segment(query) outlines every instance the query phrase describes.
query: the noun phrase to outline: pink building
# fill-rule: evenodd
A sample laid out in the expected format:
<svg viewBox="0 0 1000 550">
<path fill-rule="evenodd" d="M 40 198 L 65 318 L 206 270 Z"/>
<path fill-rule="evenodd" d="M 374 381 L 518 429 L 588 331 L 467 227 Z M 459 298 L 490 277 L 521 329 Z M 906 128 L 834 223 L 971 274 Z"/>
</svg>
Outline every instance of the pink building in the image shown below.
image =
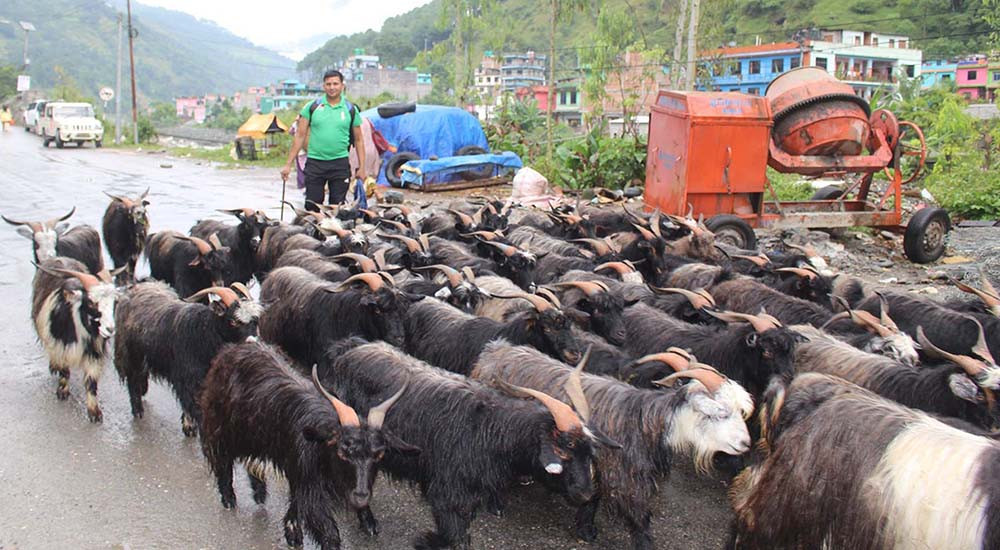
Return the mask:
<svg viewBox="0 0 1000 550">
<path fill-rule="evenodd" d="M 204 122 L 206 115 L 205 101 L 201 98 L 197 97 L 180 97 L 175 99 L 176 113 L 179 118 L 192 119 L 199 123 Z"/>
<path fill-rule="evenodd" d="M 983 56 L 977 56 L 971 59 L 959 62 L 956 71 L 956 83 L 958 93 L 965 95 L 969 99 L 982 99 L 986 98 L 986 89 L 989 74 L 987 57 Z"/>
</svg>

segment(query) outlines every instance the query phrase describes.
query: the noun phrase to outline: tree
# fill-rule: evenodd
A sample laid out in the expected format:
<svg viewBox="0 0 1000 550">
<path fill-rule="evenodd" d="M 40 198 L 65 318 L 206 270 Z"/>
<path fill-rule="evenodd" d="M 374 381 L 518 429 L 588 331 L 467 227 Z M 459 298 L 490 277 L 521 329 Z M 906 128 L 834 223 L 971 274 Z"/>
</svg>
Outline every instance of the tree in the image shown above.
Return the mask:
<svg viewBox="0 0 1000 550">
<path fill-rule="evenodd" d="M 12 65 L 0 65 L 0 99 L 5 99 L 16 94 L 16 81 L 19 73 L 17 68 Z"/>
<path fill-rule="evenodd" d="M 552 161 L 553 143 L 552 129 L 555 100 L 555 81 L 554 77 L 556 60 L 555 37 L 558 22 L 569 19 L 575 11 L 582 10 L 587 4 L 586 0 L 549 0 L 549 30 L 548 83 L 546 113 L 546 134 L 547 138 L 546 159 L 547 163 L 551 165 Z"/>
</svg>

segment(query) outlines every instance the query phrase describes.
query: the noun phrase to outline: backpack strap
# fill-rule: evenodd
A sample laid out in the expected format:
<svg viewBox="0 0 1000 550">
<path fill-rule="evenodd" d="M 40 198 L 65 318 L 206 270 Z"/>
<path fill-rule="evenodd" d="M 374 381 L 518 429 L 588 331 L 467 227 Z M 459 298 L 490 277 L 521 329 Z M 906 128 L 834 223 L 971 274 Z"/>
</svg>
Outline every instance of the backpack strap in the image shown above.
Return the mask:
<svg viewBox="0 0 1000 550">
<path fill-rule="evenodd" d="M 349 136 L 349 149 L 355 145 L 353 130 L 357 110 L 356 106 L 348 101 L 346 97 L 341 100 L 345 103 L 345 107 L 349 110 L 350 114 L 350 120 L 348 132 Z"/>
<path fill-rule="evenodd" d="M 311 124 L 311 118 L 314 112 L 322 102 L 322 98 L 319 98 L 314 100 L 310 106 L 308 119 Z"/>
</svg>

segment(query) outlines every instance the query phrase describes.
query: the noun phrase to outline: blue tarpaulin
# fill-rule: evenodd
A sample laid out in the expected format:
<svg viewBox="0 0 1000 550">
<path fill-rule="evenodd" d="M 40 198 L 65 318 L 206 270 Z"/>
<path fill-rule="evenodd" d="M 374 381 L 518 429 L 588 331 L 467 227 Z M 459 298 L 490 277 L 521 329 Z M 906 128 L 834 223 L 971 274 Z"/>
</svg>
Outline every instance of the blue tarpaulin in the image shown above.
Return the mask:
<svg viewBox="0 0 1000 550">
<path fill-rule="evenodd" d="M 507 151 L 499 154 L 489 154 L 439 158 L 438 160 L 426 160 L 410 161 L 403 165 L 401 179 L 408 185 L 419 186 L 454 180 L 452 176 L 460 172 L 469 171 L 479 173 L 481 168 L 485 166 L 491 166 L 488 174 L 484 173 L 479 177 L 493 177 L 509 169 L 516 170 L 523 166 L 521 159 L 515 153 Z"/>
<path fill-rule="evenodd" d="M 432 156 L 443 157 L 453 156 L 462 146 L 478 146 L 489 152 L 489 146 L 479 120 L 471 114 L 459 108 L 431 105 L 416 105 L 416 111 L 384 119 L 378 115 L 377 109 L 371 109 L 361 112 L 362 116 L 371 121 L 375 129 L 382 133 L 388 142 L 397 147 L 398 152 L 414 152 L 424 160 Z M 384 173 L 384 167 L 389 158 L 396 153 L 386 152 L 383 156 L 383 167 L 378 178 L 379 184 L 387 184 Z"/>
</svg>

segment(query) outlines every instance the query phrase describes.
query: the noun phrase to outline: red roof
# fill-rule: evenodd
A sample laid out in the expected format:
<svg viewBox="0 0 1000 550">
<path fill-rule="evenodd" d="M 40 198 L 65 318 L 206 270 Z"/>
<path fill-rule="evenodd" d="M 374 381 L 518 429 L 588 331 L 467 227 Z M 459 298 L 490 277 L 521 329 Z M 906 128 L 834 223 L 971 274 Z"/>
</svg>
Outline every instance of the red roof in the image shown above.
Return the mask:
<svg viewBox="0 0 1000 550">
<path fill-rule="evenodd" d="M 715 49 L 702 52 L 702 55 L 709 56 L 731 56 L 758 53 L 765 53 L 778 51 L 797 50 L 801 47 L 798 42 L 783 42 L 781 43 L 776 43 L 746 46 L 728 47 Z"/>
</svg>

